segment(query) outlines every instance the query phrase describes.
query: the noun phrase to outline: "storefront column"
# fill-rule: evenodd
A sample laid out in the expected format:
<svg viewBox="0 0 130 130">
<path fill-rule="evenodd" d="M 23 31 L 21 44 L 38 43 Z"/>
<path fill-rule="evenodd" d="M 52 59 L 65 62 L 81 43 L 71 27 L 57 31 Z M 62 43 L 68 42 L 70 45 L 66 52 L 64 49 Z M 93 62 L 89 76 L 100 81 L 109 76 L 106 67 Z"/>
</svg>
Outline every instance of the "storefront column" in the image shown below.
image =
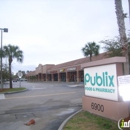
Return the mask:
<svg viewBox="0 0 130 130">
<path fill-rule="evenodd" d="M 41 81 L 41 74 L 39 74 L 39 81 Z"/>
<path fill-rule="evenodd" d="M 33 77 L 32 79 L 33 76 L 30 76 L 30 81 L 33 81 Z"/>
<path fill-rule="evenodd" d="M 41 74 L 41 81 L 43 81 L 43 74 Z"/>
<path fill-rule="evenodd" d="M 60 73 L 58 73 L 58 82 L 62 81 L 61 80 Z"/>
<path fill-rule="evenodd" d="M 66 72 L 66 82 L 69 82 L 68 72 Z"/>
<path fill-rule="evenodd" d="M 38 75 L 36 75 L 36 81 L 38 81 Z"/>
<path fill-rule="evenodd" d="M 55 75 L 51 74 L 52 78 L 52 81 L 54 81 L 54 76 Z"/>
<path fill-rule="evenodd" d="M 77 80 L 78 84 L 80 81 L 80 77 L 79 70 L 77 70 Z"/>
<path fill-rule="evenodd" d="M 37 81 L 39 81 L 39 73 L 37 76 Z"/>
<path fill-rule="evenodd" d="M 51 81 L 51 74 L 48 74 L 48 81 Z"/>
<path fill-rule="evenodd" d="M 46 81 L 48 81 L 48 74 L 46 74 Z"/>
<path fill-rule="evenodd" d="M 37 82 L 38 80 L 38 74 L 36 80 Z"/>
<path fill-rule="evenodd" d="M 43 76 L 43 81 L 47 81 L 45 79 L 45 73 Z"/>
<path fill-rule="evenodd" d="M 41 74 L 39 74 L 39 81 L 41 81 Z"/>
<path fill-rule="evenodd" d="M 38 74 L 38 81 L 40 81 L 40 74 Z"/>
<path fill-rule="evenodd" d="M 84 82 L 84 71 L 82 69 L 80 72 L 80 82 Z"/>
</svg>

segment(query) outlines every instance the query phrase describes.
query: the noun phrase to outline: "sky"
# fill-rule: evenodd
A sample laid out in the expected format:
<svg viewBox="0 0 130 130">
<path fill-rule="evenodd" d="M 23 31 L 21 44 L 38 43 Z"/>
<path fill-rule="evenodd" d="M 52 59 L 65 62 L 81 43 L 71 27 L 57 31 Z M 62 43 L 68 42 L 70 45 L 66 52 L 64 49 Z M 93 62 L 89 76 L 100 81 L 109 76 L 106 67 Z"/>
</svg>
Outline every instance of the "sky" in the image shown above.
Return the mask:
<svg viewBox="0 0 130 130">
<path fill-rule="evenodd" d="M 15 73 L 20 70 L 25 71 L 30 70 L 28 71 L 33 71 L 40 64 L 58 64 L 66 62 L 77 59 L 83 58 L 84 56 L 81 50 L 88 42 L 95 42 L 100 45 L 100 41 L 106 39 L 111 39 L 119 35 L 116 16 L 115 9 L 115 5 L 114 0 L 0 0 L 0 28 L 8 28 L 8 33 L 3 33 L 3 46 L 9 44 L 13 45 L 17 45 L 23 51 L 24 59 L 22 64 L 17 62 L 16 60 L 13 60 L 12 65 L 12 71 Z M 128 4 L 128 0 L 122 0 L 123 7 L 124 13 L 129 13 Z M 125 18 L 126 33 L 128 33 L 130 29 L 129 22 L 129 18 Z M 8 60 L 2 60 L 6 63 L 8 63 Z M 99 52 L 104 52 L 101 48 Z"/>
</svg>

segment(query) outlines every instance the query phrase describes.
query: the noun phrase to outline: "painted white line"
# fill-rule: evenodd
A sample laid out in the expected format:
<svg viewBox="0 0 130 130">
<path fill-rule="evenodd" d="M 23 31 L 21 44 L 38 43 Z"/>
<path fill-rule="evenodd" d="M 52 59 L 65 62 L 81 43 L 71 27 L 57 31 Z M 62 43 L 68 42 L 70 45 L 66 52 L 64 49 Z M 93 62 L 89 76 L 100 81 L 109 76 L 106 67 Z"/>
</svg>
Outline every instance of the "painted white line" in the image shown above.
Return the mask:
<svg viewBox="0 0 130 130">
<path fill-rule="evenodd" d="M 41 97 L 54 96 L 64 95 L 75 94 L 77 92 L 66 92 L 64 93 L 57 93 L 47 94 L 41 95 L 27 96 L 15 97 L 11 97 L 5 99 L 17 99 L 26 98 L 30 98 Z"/>
<path fill-rule="evenodd" d="M 45 88 L 31 88 L 32 90 L 41 89 L 47 89 Z"/>
<path fill-rule="evenodd" d="M 29 89 L 31 90 L 42 89 L 46 89 L 46 87 L 44 88 L 38 88 L 34 86 L 31 86 L 33 87 Z"/>
<path fill-rule="evenodd" d="M 0 94 L 0 99 L 5 99 L 5 95 L 4 94 Z"/>
</svg>

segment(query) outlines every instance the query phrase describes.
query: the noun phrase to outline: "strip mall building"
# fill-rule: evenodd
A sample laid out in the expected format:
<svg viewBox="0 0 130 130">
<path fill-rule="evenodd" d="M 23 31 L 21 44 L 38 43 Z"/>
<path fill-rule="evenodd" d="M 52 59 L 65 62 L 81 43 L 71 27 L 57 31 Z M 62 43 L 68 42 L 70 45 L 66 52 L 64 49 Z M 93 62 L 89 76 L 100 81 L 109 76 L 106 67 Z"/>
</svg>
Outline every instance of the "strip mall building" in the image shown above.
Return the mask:
<svg viewBox="0 0 130 130">
<path fill-rule="evenodd" d="M 82 67 L 81 69 L 81 65 L 84 63 L 86 63 L 90 62 L 90 61 L 89 57 L 84 57 L 86 58 L 83 58 L 67 62 L 55 65 L 56 64 L 47 64 L 45 65 L 39 64 L 34 71 L 30 71 L 26 76 L 26 77 L 28 80 L 29 81 L 50 81 L 67 82 L 83 82 L 84 80 L 84 72 Z M 107 58 L 107 57 L 106 53 L 102 53 L 102 54 L 97 55 L 99 56 L 94 56 L 92 57 L 92 61 L 100 60 L 103 59 Z"/>
</svg>

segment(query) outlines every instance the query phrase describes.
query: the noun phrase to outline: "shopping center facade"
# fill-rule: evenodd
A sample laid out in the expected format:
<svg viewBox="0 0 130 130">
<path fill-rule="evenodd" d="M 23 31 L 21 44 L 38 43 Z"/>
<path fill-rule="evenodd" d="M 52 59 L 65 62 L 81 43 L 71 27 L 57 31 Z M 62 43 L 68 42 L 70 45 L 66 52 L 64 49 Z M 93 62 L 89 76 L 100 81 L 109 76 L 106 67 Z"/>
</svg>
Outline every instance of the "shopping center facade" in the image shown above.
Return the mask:
<svg viewBox="0 0 130 130">
<path fill-rule="evenodd" d="M 83 58 L 67 62 L 55 65 L 56 64 L 44 64 L 46 65 L 39 64 L 34 71 L 30 71 L 27 75 L 26 73 L 26 79 L 27 77 L 28 81 L 43 81 L 43 82 L 47 81 L 51 81 L 66 82 L 83 82 L 84 80 L 84 72 L 82 67 L 80 66 L 84 63 L 86 63 L 90 62 L 90 58 L 88 57 L 84 57 L 86 58 Z M 100 60 L 104 59 L 108 57 L 106 53 L 102 53 L 100 54 L 92 57 L 92 61 Z"/>
</svg>

